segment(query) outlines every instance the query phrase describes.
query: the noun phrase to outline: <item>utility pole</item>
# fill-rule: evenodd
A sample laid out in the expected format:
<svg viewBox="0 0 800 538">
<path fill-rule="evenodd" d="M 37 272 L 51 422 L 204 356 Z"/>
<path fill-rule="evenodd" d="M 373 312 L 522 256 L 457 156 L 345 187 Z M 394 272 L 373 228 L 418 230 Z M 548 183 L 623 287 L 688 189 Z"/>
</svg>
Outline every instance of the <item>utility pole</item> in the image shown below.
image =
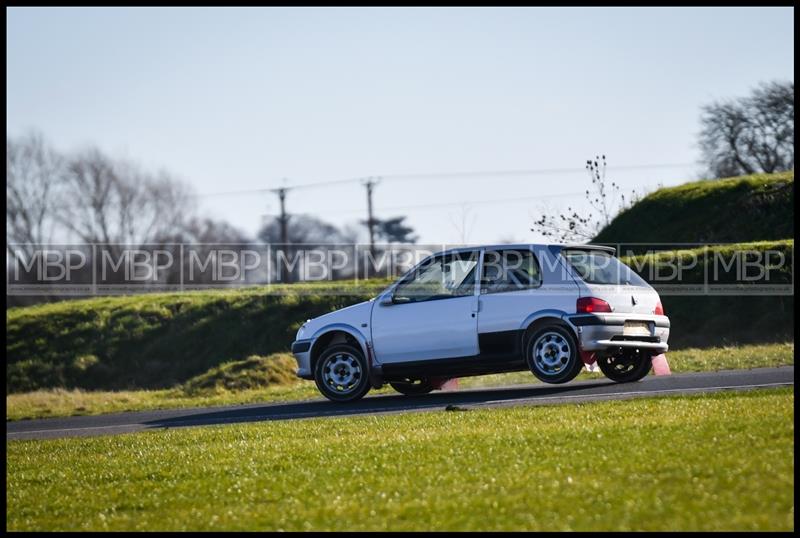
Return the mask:
<svg viewBox="0 0 800 538">
<path fill-rule="evenodd" d="M 376 223 L 373 214 L 372 195 L 374 186 L 378 184 L 378 178 L 368 177 L 364 184 L 367 191 L 367 206 L 368 216 L 366 224 L 368 228 L 369 236 L 370 252 L 373 259 L 375 258 L 374 233 L 374 226 Z"/>
<path fill-rule="evenodd" d="M 286 214 L 285 207 L 285 200 L 287 189 L 283 187 L 276 190 L 279 197 L 280 203 L 280 218 L 279 216 L 280 225 L 281 243 L 285 246 L 288 242 L 288 235 L 287 224 L 288 218 Z"/>
<path fill-rule="evenodd" d="M 278 194 L 280 202 L 280 217 L 279 217 L 282 251 L 285 257 L 288 257 L 287 248 L 289 242 L 288 235 L 288 220 L 289 218 L 286 213 L 285 204 L 286 193 L 288 189 L 284 187 L 273 190 Z M 292 282 L 292 275 L 290 270 L 287 270 L 285 280 L 287 282 Z M 278 263 L 277 252 L 276 254 L 276 267 Z M 283 272 L 280 273 L 283 277 Z M 281 279 L 283 282 L 284 278 Z"/>
</svg>

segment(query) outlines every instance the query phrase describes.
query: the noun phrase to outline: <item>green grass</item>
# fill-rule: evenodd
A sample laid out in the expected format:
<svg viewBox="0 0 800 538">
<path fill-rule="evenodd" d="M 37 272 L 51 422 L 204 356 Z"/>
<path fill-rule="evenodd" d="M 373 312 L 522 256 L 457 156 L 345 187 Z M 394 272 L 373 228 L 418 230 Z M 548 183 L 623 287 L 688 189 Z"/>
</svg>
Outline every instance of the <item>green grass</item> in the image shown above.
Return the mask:
<svg viewBox="0 0 800 538">
<path fill-rule="evenodd" d="M 252 355 L 263 356 L 288 350 L 300 325 L 307 319 L 371 298 L 389 282 L 384 280 L 263 286 L 243 289 L 177 293 L 159 293 L 117 297 L 104 297 L 7 309 L 7 393 L 49 388 L 73 388 L 113 390 L 171 388 L 225 362 L 243 360 Z"/>
<path fill-rule="evenodd" d="M 676 243 L 735 242 L 782 239 L 793 237 L 794 171 L 774 174 L 760 174 L 716 180 L 703 180 L 655 191 L 618 216 L 594 238 L 598 242 Z"/>
<path fill-rule="evenodd" d="M 166 430 L 97 438 L 7 442 L 7 530 L 668 530 L 794 530 L 794 430 L 793 389 L 774 390 L 555 406 L 424 413 L 336 419 L 319 419 Z"/>
<path fill-rule="evenodd" d="M 667 352 L 668 361 L 673 372 L 693 372 L 735 369 L 747 369 L 774 366 L 794 365 L 794 342 L 786 342 L 785 343 L 707 348 L 700 349 L 692 348 Z"/>
<path fill-rule="evenodd" d="M 307 381 L 299 381 L 290 385 L 234 391 L 222 390 L 192 394 L 188 394 L 180 389 L 118 391 L 91 391 L 55 389 L 8 395 L 6 399 L 6 421 L 40 418 L 105 414 L 119 412 L 221 406 L 307 400 L 321 397 L 315 385 Z"/>
<path fill-rule="evenodd" d="M 6 395 L 7 420 L 83 415 L 92 415 L 119 412 L 174 408 L 201 407 L 311 399 L 319 395 L 314 384 L 297 378 L 295 374 L 296 362 L 290 354 L 280 353 L 266 357 L 252 356 L 244 360 L 227 362 L 193 378 L 175 388 L 159 390 L 95 391 L 53 389 Z"/>
<path fill-rule="evenodd" d="M 114 412 L 307 400 L 321 397 L 313 382 L 300 380 L 293 375 L 295 362 L 288 354 L 278 354 L 265 358 L 253 357 L 248 360 L 224 364 L 190 380 L 179 388 L 163 390 L 120 391 L 42 390 L 26 393 L 6 395 L 7 420 L 110 413 Z M 667 353 L 671 369 L 674 373 L 779 366 L 794 364 L 794 344 L 790 342 L 777 344 L 680 350 Z M 459 379 L 459 388 L 472 388 L 537 383 L 536 378 L 529 372 L 508 373 Z M 583 372 L 578 379 L 601 378 L 602 374 Z M 393 389 L 386 388 L 371 393 L 393 393 Z"/>
</svg>

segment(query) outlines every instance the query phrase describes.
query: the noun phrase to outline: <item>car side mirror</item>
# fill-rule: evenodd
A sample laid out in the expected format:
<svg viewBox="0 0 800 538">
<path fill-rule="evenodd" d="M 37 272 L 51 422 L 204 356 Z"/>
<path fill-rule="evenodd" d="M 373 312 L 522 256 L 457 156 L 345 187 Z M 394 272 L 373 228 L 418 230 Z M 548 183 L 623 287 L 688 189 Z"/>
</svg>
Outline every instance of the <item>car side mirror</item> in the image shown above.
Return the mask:
<svg viewBox="0 0 800 538">
<path fill-rule="evenodd" d="M 390 306 L 394 304 L 393 298 L 393 294 L 386 294 L 380 299 L 379 304 L 382 306 Z"/>
</svg>

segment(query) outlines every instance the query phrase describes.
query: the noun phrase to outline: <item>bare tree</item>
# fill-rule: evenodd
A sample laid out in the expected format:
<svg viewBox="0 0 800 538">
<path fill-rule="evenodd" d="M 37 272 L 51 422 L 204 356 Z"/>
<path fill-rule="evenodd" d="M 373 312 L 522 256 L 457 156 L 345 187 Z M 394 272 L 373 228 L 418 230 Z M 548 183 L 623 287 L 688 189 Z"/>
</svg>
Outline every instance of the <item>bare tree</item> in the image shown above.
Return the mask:
<svg viewBox="0 0 800 538">
<path fill-rule="evenodd" d="M 96 149 L 90 149 L 70 159 L 67 164 L 63 200 L 57 207 L 58 220 L 82 241 L 88 243 L 139 245 L 157 242 L 162 238 L 183 230 L 194 208 L 190 189 L 164 172 L 153 175 L 142 171 L 131 163 L 113 161 Z"/>
<path fill-rule="evenodd" d="M 7 249 L 10 255 L 31 261 L 36 245 L 50 244 L 56 235 L 59 242 L 81 242 L 91 246 L 83 249 L 90 262 L 72 273 L 69 281 L 77 283 L 92 282 L 93 254 L 101 258 L 105 251 L 119 259 L 125 247 L 140 248 L 147 246 L 171 252 L 174 260 L 179 259 L 180 243 L 232 243 L 247 244 L 251 240 L 244 233 L 224 222 L 198 216 L 193 192 L 189 186 L 163 171 L 153 172 L 142 169 L 133 163 L 112 159 L 94 147 L 65 157 L 47 146 L 40 135 L 34 133 L 18 139 L 7 137 Z M 174 265 L 156 276 L 158 282 L 177 281 L 181 266 Z M 17 283 L 37 282 L 35 273 L 26 269 L 16 278 Z M 110 283 L 125 277 L 122 272 L 108 276 L 104 283 Z M 36 296 L 35 301 L 58 299 L 58 296 Z M 32 301 L 17 295 L 14 299 L 17 303 Z M 28 250 L 11 244 L 30 243 Z M 49 250 L 59 250 L 58 246 L 49 245 Z"/>
<path fill-rule="evenodd" d="M 225 221 L 206 217 L 191 216 L 183 221 L 171 232 L 165 235 L 160 234 L 153 242 L 161 250 L 171 253 L 176 263 L 161 275 L 163 281 L 168 282 L 180 281 L 180 272 L 188 273 L 192 260 L 189 254 L 189 250 L 182 250 L 182 245 L 189 247 L 196 259 L 206 260 L 210 257 L 216 259 L 215 251 L 220 248 L 231 249 L 248 247 L 253 241 L 246 233 Z M 214 279 L 214 271 L 197 271 L 192 273 L 192 284 L 214 284 L 221 285 L 225 283 Z"/>
<path fill-rule="evenodd" d="M 292 215 L 291 224 L 288 228 L 288 241 L 294 244 L 311 246 L 329 243 L 355 243 L 356 238 L 346 234 L 336 226 L 311 215 L 300 214 Z M 265 243 L 280 243 L 281 239 L 279 217 L 268 219 L 258 232 L 258 238 Z"/>
<path fill-rule="evenodd" d="M 75 156 L 69 161 L 67 177 L 67 203 L 62 206 L 59 214 L 61 221 L 85 243 L 106 243 L 98 249 L 98 257 L 107 253 L 117 260 L 129 248 L 171 252 L 173 261 L 180 259 L 180 242 L 225 242 L 229 237 L 229 230 L 221 223 L 203 222 L 195 217 L 195 199 L 189 186 L 163 171 L 152 173 L 126 161 L 112 160 L 97 150 L 92 149 Z M 182 268 L 178 263 L 155 275 L 159 283 L 178 282 Z M 109 275 L 108 280 L 124 279 L 123 273 Z"/>
<path fill-rule="evenodd" d="M 358 232 L 352 227 L 342 229 L 311 215 L 300 214 L 291 216 L 288 228 L 288 241 L 292 245 L 281 245 L 281 228 L 279 217 L 273 217 L 266 221 L 257 234 L 258 240 L 273 245 L 279 245 L 271 250 L 271 263 L 276 269 L 276 275 L 280 275 L 282 281 L 295 281 L 302 270 L 302 257 L 298 257 L 298 265 L 291 267 L 299 251 L 310 251 L 327 244 L 354 245 L 358 239 Z M 343 271 L 331 272 L 337 275 L 343 275 Z M 345 273 L 353 268 L 344 270 Z"/>
<path fill-rule="evenodd" d="M 176 242 L 206 244 L 228 243 L 231 244 L 249 244 L 251 240 L 246 233 L 225 221 L 213 219 L 208 217 L 191 217 L 188 221 L 183 224 L 181 232 L 176 236 L 170 239 L 171 242 Z"/>
<path fill-rule="evenodd" d="M 34 132 L 18 139 L 7 138 L 7 250 L 11 253 L 10 243 L 17 243 L 19 248 L 26 252 L 32 248 L 32 244 L 41 244 L 50 242 L 54 232 L 53 205 L 64 178 L 64 160 L 47 145 L 40 134 Z"/>
<path fill-rule="evenodd" d="M 639 196 L 634 189 L 627 198 L 615 181 L 608 182 L 606 175 L 606 156 L 602 155 L 586 161 L 586 166 L 591 182 L 591 188 L 585 191 L 585 197 L 591 210 L 581 212 L 569 206 L 566 212 L 561 212 L 556 214 L 543 212 L 539 218 L 534 221 L 534 227 L 531 231 L 537 232 L 546 237 L 551 237 L 560 242 L 583 242 L 590 241 L 605 227 L 609 224 L 617 214 L 637 201 Z"/>
<path fill-rule="evenodd" d="M 450 221 L 457 233 L 459 238 L 460 244 L 467 244 L 471 231 L 474 226 L 477 216 L 475 215 L 470 215 L 472 208 L 466 204 L 460 205 L 460 213 L 457 215 L 450 215 Z"/>
<path fill-rule="evenodd" d="M 718 101 L 702 107 L 701 123 L 702 129 L 699 136 L 699 143 L 707 173 L 713 177 L 725 177 L 762 172 L 769 173 L 793 169 L 794 165 L 794 82 L 772 82 L 760 84 L 749 96 L 731 100 Z"/>
</svg>

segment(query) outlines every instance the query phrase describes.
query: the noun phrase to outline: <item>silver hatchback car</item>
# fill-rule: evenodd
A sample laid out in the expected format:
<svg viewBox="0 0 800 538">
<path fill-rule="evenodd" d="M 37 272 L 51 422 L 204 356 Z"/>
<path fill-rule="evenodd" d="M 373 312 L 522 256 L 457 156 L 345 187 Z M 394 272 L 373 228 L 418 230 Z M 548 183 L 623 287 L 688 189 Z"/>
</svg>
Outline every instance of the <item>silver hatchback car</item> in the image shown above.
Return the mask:
<svg viewBox="0 0 800 538">
<path fill-rule="evenodd" d="M 670 325 L 656 291 L 617 257 L 613 248 L 589 245 L 552 245 L 520 244 L 456 248 L 429 256 L 373 299 L 307 321 L 299 330 L 291 349 L 298 363 L 297 376 L 314 380 L 322 394 L 334 401 L 353 401 L 386 383 L 405 395 L 429 393 L 451 378 L 529 369 L 539 379 L 550 384 L 572 381 L 584 365 L 598 364 L 604 375 L 617 382 L 637 381 L 649 373 L 652 357 L 667 351 Z"/>
</svg>

